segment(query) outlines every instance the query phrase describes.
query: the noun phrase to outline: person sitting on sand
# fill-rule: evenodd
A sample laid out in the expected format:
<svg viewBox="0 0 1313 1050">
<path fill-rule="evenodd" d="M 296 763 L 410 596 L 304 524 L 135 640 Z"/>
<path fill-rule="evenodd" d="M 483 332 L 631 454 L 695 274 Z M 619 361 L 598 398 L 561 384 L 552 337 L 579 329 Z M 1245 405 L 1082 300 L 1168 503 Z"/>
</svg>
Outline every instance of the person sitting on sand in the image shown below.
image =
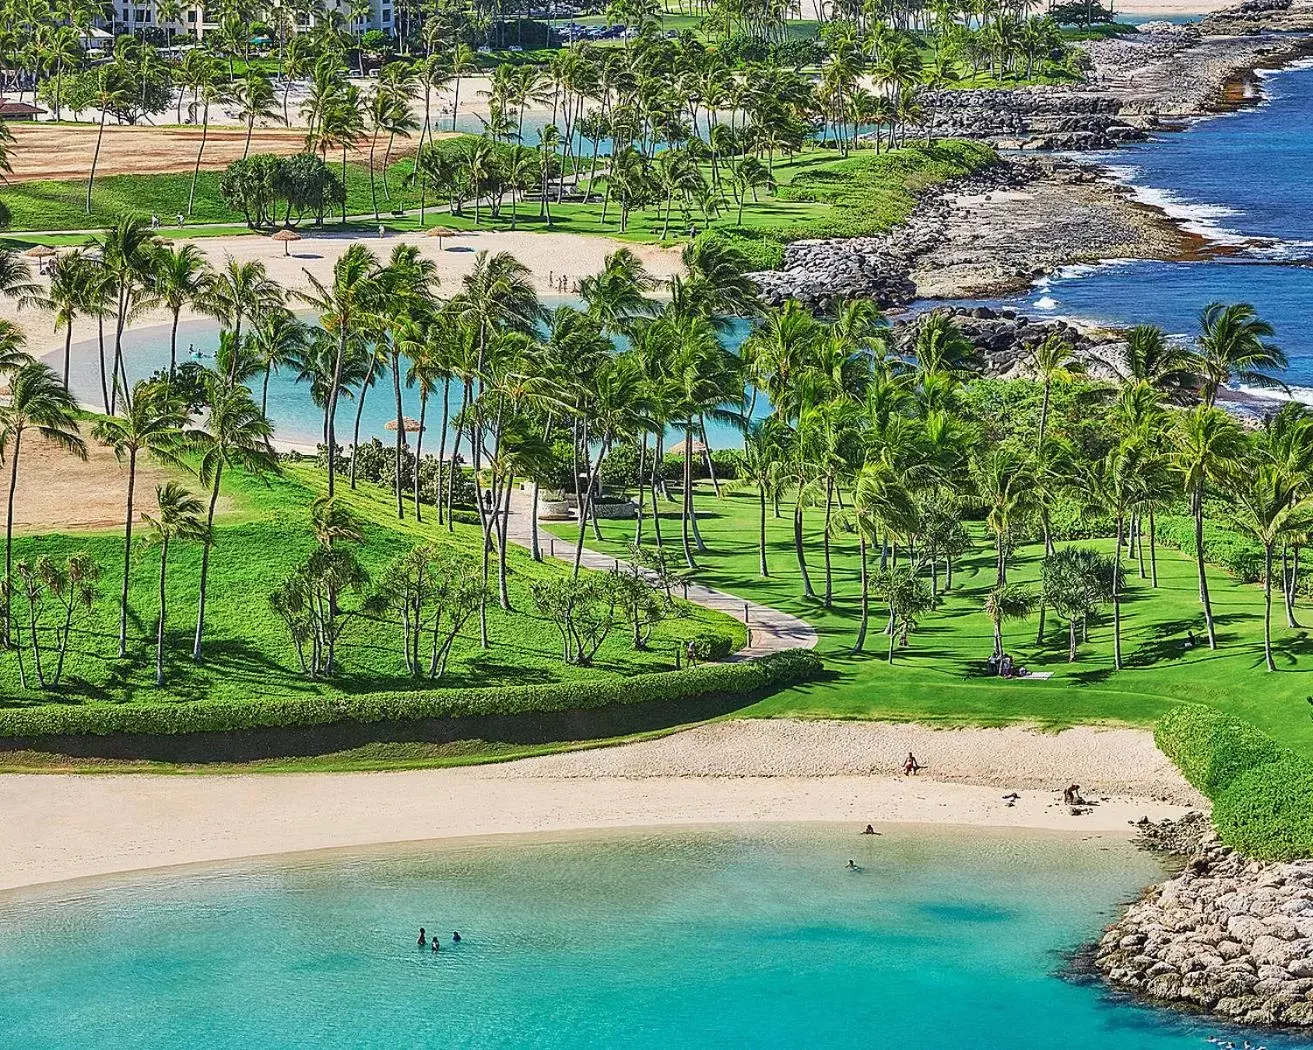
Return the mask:
<svg viewBox="0 0 1313 1050">
<path fill-rule="evenodd" d="M 1085 801 L 1080 794 L 1080 785 L 1072 783 L 1068 788 L 1064 790 L 1063 797 L 1064 804 L 1073 806 L 1086 805 Z"/>
<path fill-rule="evenodd" d="M 871 824 L 868 824 L 865 829 L 861 834 L 866 835 L 876 835 L 877 833 Z"/>
<path fill-rule="evenodd" d="M 421 927 L 419 929 L 419 934 L 417 943 L 418 947 L 422 948 L 426 946 L 426 932 L 425 928 Z"/>
<path fill-rule="evenodd" d="M 916 775 L 923 766 L 918 762 L 913 753 L 909 751 L 903 765 L 903 771 L 905 775 Z"/>
</svg>

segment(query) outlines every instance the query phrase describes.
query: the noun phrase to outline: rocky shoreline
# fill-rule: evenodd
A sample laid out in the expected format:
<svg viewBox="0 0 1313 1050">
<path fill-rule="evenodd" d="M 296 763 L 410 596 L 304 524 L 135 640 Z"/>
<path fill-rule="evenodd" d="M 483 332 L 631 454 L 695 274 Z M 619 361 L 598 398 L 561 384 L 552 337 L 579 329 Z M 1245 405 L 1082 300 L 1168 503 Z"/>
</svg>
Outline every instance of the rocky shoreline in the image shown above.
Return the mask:
<svg viewBox="0 0 1313 1050">
<path fill-rule="evenodd" d="M 1242 1024 L 1313 1028 L 1313 860 L 1279 863 L 1253 862 L 1208 836 L 1180 873 L 1151 889 L 1108 929 L 1094 951 L 1093 966 L 1112 986 L 1157 1004 L 1193 1008 Z"/>
</svg>

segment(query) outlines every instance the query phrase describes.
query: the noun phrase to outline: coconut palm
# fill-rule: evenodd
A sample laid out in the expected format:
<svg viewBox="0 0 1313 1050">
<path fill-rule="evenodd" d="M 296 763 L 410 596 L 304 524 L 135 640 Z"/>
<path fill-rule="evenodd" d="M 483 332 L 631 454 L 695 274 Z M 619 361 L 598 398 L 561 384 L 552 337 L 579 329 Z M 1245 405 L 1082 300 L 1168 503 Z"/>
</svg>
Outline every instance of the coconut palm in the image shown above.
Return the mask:
<svg viewBox="0 0 1313 1050">
<path fill-rule="evenodd" d="M 169 546 L 174 541 L 194 541 L 209 545 L 211 532 L 201 518 L 204 507 L 202 501 L 172 480 L 156 487 L 156 499 L 158 510 L 155 515 L 143 514 L 143 519 L 149 527 L 151 540 L 160 546 L 160 566 L 158 590 L 159 608 L 156 635 L 156 662 L 155 685 L 160 688 L 164 683 L 164 647 L 167 616 L 166 591 Z"/>
<path fill-rule="evenodd" d="M 150 283 L 156 251 L 148 224 L 138 216 L 123 216 L 116 225 L 92 243 L 99 248 L 107 287 L 114 297 L 115 323 L 113 366 L 108 412 L 116 412 L 119 392 L 128 397 L 126 372 L 122 361 L 122 336 L 127 325 L 137 312 L 151 303 L 152 292 Z"/>
<path fill-rule="evenodd" d="M 169 376 L 171 381 L 176 371 L 177 332 L 181 311 L 196 302 L 209 282 L 210 274 L 209 265 L 197 247 L 191 243 L 175 247 L 161 244 L 155 252 L 150 274 L 150 284 L 155 300 L 169 310 L 171 316 Z"/>
<path fill-rule="evenodd" d="M 1007 583 L 1007 560 L 1013 532 L 1035 507 L 1032 465 L 1018 451 L 1006 446 L 997 446 L 987 451 L 973 462 L 971 471 L 974 482 L 974 492 L 969 499 L 986 511 L 986 524 L 995 537 L 996 551 L 996 587 Z"/>
<path fill-rule="evenodd" d="M 19 309 L 39 304 L 42 291 L 40 284 L 33 281 L 30 265 L 17 249 L 9 248 L 0 248 L 0 298 L 12 300 Z"/>
<path fill-rule="evenodd" d="M 1258 317 L 1254 307 L 1247 303 L 1225 305 L 1215 301 L 1206 306 L 1200 315 L 1199 363 L 1203 378 L 1202 395 L 1205 405 L 1213 406 L 1219 389 L 1233 382 L 1240 382 L 1263 387 L 1286 389 L 1284 384 L 1269 373 L 1271 369 L 1284 370 L 1288 363 L 1285 355 L 1280 349 L 1265 341 L 1275 335 L 1272 325 Z"/>
<path fill-rule="evenodd" d="M 205 527 L 210 535 L 203 548 L 199 586 L 198 611 L 192 656 L 195 661 L 201 661 L 204 630 L 210 556 L 214 541 L 213 534 L 214 518 L 224 470 L 231 466 L 258 475 L 276 473 L 279 469 L 277 457 L 270 443 L 272 428 L 246 387 L 239 384 L 229 385 L 223 377 L 211 372 L 206 376 L 206 403 L 207 417 L 204 431 L 198 434 L 196 443 L 200 453 L 199 475 L 202 483 L 211 487 Z"/>
<path fill-rule="evenodd" d="M 89 311 L 89 283 L 93 275 L 91 271 L 97 264 L 79 248 L 62 257 L 53 274 L 48 290 L 39 297 L 38 307 L 54 315 L 54 330 L 65 329 L 63 376 L 65 388 L 69 387 L 71 363 L 71 346 L 74 324 L 79 316 Z"/>
<path fill-rule="evenodd" d="M 1067 341 L 1056 334 L 1051 334 L 1029 351 L 1029 362 L 1036 378 L 1042 384 L 1042 399 L 1038 433 L 1038 442 L 1041 446 L 1045 440 L 1050 409 L 1052 388 L 1055 382 L 1067 382 L 1085 371 L 1084 364 Z"/>
<path fill-rule="evenodd" d="M 459 99 L 461 83 L 464 77 L 477 72 L 478 66 L 474 51 L 467 43 L 459 42 L 454 45 L 451 56 L 449 68 L 450 74 L 454 81 L 454 96 L 452 110 L 451 130 L 455 132 L 459 110 Z"/>
<path fill-rule="evenodd" d="M 243 319 L 260 316 L 265 310 L 281 305 L 286 297 L 281 285 L 271 279 L 264 264 L 257 260 L 240 261 L 229 256 L 224 267 L 206 274 L 199 293 L 194 300 L 196 308 L 201 312 L 219 321 L 222 326 L 232 332 L 234 345 L 241 346 Z M 233 383 L 234 377 L 230 372 L 226 380 Z M 232 360 L 234 367 L 238 359 L 235 355 Z"/>
<path fill-rule="evenodd" d="M 119 463 L 127 465 L 127 478 L 122 586 L 120 599 L 119 658 L 127 656 L 126 642 L 130 577 L 135 484 L 139 455 L 143 453 L 166 464 L 181 468 L 187 440 L 185 429 L 188 421 L 186 409 L 173 398 L 164 384 L 138 381 L 131 398 L 126 400 L 124 415 L 103 417 L 92 427 L 92 438 L 112 448 Z"/>
<path fill-rule="evenodd" d="M 870 547 L 888 541 L 890 537 L 906 537 L 915 529 L 917 521 L 916 506 L 895 469 L 883 460 L 876 459 L 866 462 L 857 473 L 853 488 L 853 502 L 850 512 L 841 519 L 855 528 L 859 540 L 860 608 L 860 621 L 852 652 L 857 653 L 863 651 L 869 623 L 869 598 L 871 586 L 868 551 Z M 890 624 L 894 622 L 894 609 L 891 603 Z"/>
<path fill-rule="evenodd" d="M 311 292 L 298 292 L 297 296 L 318 312 L 320 327 L 334 339 L 331 367 L 327 376 L 328 388 L 325 392 L 325 439 L 328 471 L 327 488 L 329 499 L 334 496 L 337 452 L 335 422 L 336 408 L 341 389 L 342 376 L 351 342 L 367 329 L 373 314 L 381 304 L 382 294 L 379 261 L 363 244 L 355 243 L 335 262 L 332 283 L 326 286 L 311 274 L 306 273 Z"/>
<path fill-rule="evenodd" d="M 263 369 L 260 405 L 261 412 L 267 415 L 267 396 L 270 377 L 284 366 L 297 360 L 305 348 L 309 335 L 307 325 L 296 317 L 292 311 L 283 306 L 273 306 L 265 309 L 255 321 L 247 339 L 248 346 Z"/>
<path fill-rule="evenodd" d="M 1224 482 L 1230 477 L 1243 452 L 1244 440 L 1238 424 L 1224 411 L 1208 405 L 1202 405 L 1176 416 L 1169 456 L 1172 468 L 1180 478 L 1194 518 L 1194 543 L 1200 601 L 1203 608 L 1209 649 L 1217 649 L 1216 635 L 1206 574 L 1203 525 L 1206 497 L 1211 487 Z"/>
<path fill-rule="evenodd" d="M 1035 596 L 1028 588 L 1015 584 L 1005 584 L 989 589 L 984 600 L 984 610 L 992 625 L 994 641 L 994 654 L 1001 675 L 1004 650 L 1002 628 L 1007 621 L 1023 619 L 1030 615 L 1035 606 Z"/>
<path fill-rule="evenodd" d="M 1086 475 L 1086 492 L 1093 506 L 1108 513 L 1115 523 L 1115 544 L 1110 589 L 1114 621 L 1114 667 L 1119 671 L 1123 666 L 1121 646 L 1121 601 L 1122 583 L 1121 556 L 1128 517 L 1144 499 L 1144 475 L 1147 457 L 1144 445 L 1133 439 L 1119 444 Z"/>
<path fill-rule="evenodd" d="M 263 122 L 275 118 L 277 111 L 277 98 L 271 79 L 255 64 L 250 64 L 241 78 L 236 81 L 231 90 L 233 100 L 236 104 L 236 115 L 246 126 L 243 160 L 249 155 L 254 126 L 257 121 Z"/>
<path fill-rule="evenodd" d="M 56 373 L 43 363 L 31 362 L 18 367 L 10 379 L 9 402 L 0 405 L 0 457 L 8 456 L 10 464 L 10 481 L 7 505 L 5 544 L 5 587 L 12 578 L 12 541 L 15 501 L 23 437 L 30 431 L 46 441 L 82 459 L 86 458 L 86 444 L 80 434 L 77 419 L 78 406 Z M 5 601 L 5 632 L 8 639 L 10 627 L 9 601 Z"/>
</svg>

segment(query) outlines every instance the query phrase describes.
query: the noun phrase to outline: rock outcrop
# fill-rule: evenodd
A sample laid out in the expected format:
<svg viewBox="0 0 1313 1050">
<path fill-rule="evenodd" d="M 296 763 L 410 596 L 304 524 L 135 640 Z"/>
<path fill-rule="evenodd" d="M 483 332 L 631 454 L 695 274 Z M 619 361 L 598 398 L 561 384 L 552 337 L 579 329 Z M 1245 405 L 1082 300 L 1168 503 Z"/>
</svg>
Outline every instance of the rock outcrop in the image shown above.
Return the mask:
<svg viewBox="0 0 1313 1050">
<path fill-rule="evenodd" d="M 1252 35 L 1265 32 L 1305 32 L 1313 30 L 1313 0 L 1244 0 L 1237 4 L 1206 16 L 1199 25 L 1205 33 L 1216 35 Z"/>
<path fill-rule="evenodd" d="M 929 115 L 929 131 L 935 137 L 976 138 L 1015 148 L 1051 150 L 1105 149 L 1146 137 L 1143 128 L 1127 123 L 1119 117 L 1121 102 L 1109 96 L 1050 87 L 1033 87 L 1011 90 L 939 90 L 927 92 L 921 97 L 923 110 Z"/>
<path fill-rule="evenodd" d="M 1108 929 L 1095 951 L 1095 965 L 1112 985 L 1153 1001 L 1192 1007 L 1245 1024 L 1313 1027 L 1313 860 L 1284 863 L 1254 862 L 1226 847 L 1210 836 L 1180 874 L 1153 888 Z"/>
</svg>

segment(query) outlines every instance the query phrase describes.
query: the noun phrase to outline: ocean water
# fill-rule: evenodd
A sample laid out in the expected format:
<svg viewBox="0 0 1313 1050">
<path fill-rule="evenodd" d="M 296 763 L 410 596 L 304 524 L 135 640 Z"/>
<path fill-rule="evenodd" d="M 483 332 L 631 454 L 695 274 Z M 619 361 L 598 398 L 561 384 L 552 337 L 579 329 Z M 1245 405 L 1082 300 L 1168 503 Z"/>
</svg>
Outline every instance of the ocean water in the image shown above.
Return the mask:
<svg viewBox="0 0 1313 1050">
<path fill-rule="evenodd" d="M 1148 321 L 1182 337 L 1196 333 L 1199 311 L 1210 301 L 1248 301 L 1277 328 L 1276 343 L 1286 351 L 1292 365 L 1285 377 L 1299 398 L 1313 398 L 1313 199 L 1313 63 L 1305 63 L 1261 77 L 1263 102 L 1195 122 L 1183 131 L 1158 134 L 1149 141 L 1100 156 L 1148 204 L 1156 205 L 1191 229 L 1220 244 L 1231 253 L 1196 262 L 1112 261 L 1100 266 L 1076 266 L 1040 282 L 1025 295 L 994 301 L 1040 315 L 1074 316 L 1120 326 Z"/>
<path fill-rule="evenodd" d="M 309 855 L 143 875 L 0 895 L 0 1046 L 29 1050 L 246 1048 L 573 1047 L 815 1047 L 881 1045 L 939 1050 L 1016 1047 L 1074 1050 L 1172 1050 L 1202 1047 L 1208 1035 L 1240 1039 L 1199 1017 L 1138 1007 L 1094 984 L 1063 979 L 1067 952 L 1096 935 L 1122 902 L 1162 875 L 1156 861 L 1117 840 L 983 830 L 890 827 L 873 839 L 834 825 L 766 825 L 494 840 Z M 414 947 L 418 925 L 441 934 L 439 955 Z M 1260 1041 L 1273 1048 L 1311 1045 L 1275 1036 Z"/>
</svg>

